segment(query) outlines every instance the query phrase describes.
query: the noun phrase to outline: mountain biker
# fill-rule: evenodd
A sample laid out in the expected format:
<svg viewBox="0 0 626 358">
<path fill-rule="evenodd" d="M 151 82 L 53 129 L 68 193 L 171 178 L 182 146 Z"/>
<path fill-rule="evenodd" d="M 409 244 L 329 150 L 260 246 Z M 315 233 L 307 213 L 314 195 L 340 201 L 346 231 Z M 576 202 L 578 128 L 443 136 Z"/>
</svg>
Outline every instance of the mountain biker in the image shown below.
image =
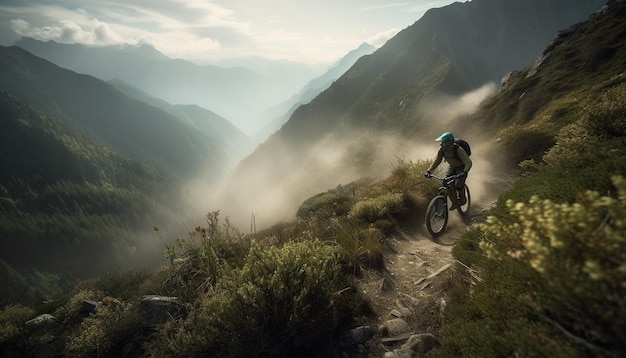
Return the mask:
<svg viewBox="0 0 626 358">
<path fill-rule="evenodd" d="M 441 142 L 441 146 L 434 161 L 426 171 L 425 176 L 428 178 L 444 159 L 450 165 L 446 176 L 451 176 L 456 175 L 455 186 L 458 193 L 458 205 L 464 205 L 467 201 L 464 189 L 465 182 L 469 171 L 473 164 L 466 151 L 459 145 L 455 143 L 454 135 L 450 132 L 445 132 L 435 140 Z M 453 203 L 453 205 L 450 210 L 456 209 L 457 205 Z"/>
</svg>

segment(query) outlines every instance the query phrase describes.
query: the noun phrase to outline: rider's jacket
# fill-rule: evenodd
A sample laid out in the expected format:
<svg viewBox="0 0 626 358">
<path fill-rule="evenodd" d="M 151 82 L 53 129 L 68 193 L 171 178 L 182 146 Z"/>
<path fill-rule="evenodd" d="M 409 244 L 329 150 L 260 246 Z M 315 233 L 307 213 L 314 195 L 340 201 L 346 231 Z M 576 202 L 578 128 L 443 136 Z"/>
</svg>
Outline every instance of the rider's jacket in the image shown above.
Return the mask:
<svg viewBox="0 0 626 358">
<path fill-rule="evenodd" d="M 469 172 L 473 164 L 471 160 L 465 151 L 462 147 L 458 146 L 457 153 L 458 157 L 455 155 L 454 150 L 455 145 L 449 145 L 446 151 L 439 150 L 436 157 L 434 161 L 431 165 L 428 170 L 432 171 L 437 168 L 444 158 L 452 168 L 463 167 L 463 172 Z"/>
</svg>

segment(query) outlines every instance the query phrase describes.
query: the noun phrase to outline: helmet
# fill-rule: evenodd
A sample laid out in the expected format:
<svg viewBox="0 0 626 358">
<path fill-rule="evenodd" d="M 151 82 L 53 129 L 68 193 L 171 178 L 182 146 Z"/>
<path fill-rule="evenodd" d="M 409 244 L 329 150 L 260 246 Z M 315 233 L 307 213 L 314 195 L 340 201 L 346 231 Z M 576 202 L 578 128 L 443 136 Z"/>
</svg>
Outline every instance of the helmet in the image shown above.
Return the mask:
<svg viewBox="0 0 626 358">
<path fill-rule="evenodd" d="M 452 142 L 454 141 L 454 137 L 452 133 L 450 132 L 446 132 L 444 133 L 436 139 L 436 141 L 443 142 Z"/>
</svg>

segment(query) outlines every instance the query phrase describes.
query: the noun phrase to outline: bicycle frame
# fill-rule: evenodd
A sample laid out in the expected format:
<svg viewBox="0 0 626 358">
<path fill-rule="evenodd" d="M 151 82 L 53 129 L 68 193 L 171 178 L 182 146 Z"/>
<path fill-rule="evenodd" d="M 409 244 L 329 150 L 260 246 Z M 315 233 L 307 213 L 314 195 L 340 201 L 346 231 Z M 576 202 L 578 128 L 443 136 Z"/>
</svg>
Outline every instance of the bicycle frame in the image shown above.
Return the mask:
<svg viewBox="0 0 626 358">
<path fill-rule="evenodd" d="M 458 204 L 458 199 L 456 193 L 455 183 L 457 179 L 456 176 L 440 177 L 431 174 L 430 177 L 441 180 L 443 185 L 438 189 L 438 194 L 443 196 L 449 198 L 453 204 Z M 456 195 L 450 195 L 450 187 L 455 191 L 451 191 Z M 446 202 L 446 208 L 448 205 L 446 200 Z"/>
<path fill-rule="evenodd" d="M 425 222 L 426 220 L 426 227 L 430 234 L 434 237 L 441 235 L 445 230 L 448 222 L 449 210 L 448 200 L 450 200 L 454 206 L 454 210 L 458 211 L 460 215 L 464 216 L 468 212 L 470 205 L 470 195 L 469 188 L 465 184 L 463 190 L 465 191 L 466 201 L 463 205 L 459 205 L 457 194 L 456 183 L 458 176 L 450 176 L 442 178 L 432 174 L 426 177 L 442 180 L 442 185 L 438 191 L 438 195 L 431 200 L 427 208 Z"/>
</svg>

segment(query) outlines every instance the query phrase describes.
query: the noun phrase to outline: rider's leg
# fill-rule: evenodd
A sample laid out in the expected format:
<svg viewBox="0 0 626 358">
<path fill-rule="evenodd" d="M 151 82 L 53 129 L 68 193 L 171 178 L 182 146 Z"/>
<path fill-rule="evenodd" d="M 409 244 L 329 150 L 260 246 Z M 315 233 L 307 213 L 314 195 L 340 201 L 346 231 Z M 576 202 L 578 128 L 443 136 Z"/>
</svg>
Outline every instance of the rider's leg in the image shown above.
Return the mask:
<svg viewBox="0 0 626 358">
<path fill-rule="evenodd" d="M 467 202 L 467 200 L 464 188 L 465 186 L 465 182 L 467 178 L 467 175 L 466 175 L 459 178 L 455 181 L 455 187 L 457 191 L 458 197 L 459 205 L 465 205 Z M 455 174 L 459 174 L 463 172 L 464 167 L 458 167 L 453 169 L 455 169 Z"/>
<path fill-rule="evenodd" d="M 463 191 L 463 198 L 465 195 L 464 190 L 459 191 L 459 182 L 462 182 L 461 187 L 463 189 L 465 181 L 463 177 L 459 179 L 456 179 L 454 187 L 456 189 L 454 194 L 449 196 L 452 201 L 452 205 L 450 208 L 451 211 L 456 209 L 460 205 L 464 205 L 467 200 L 463 201 L 460 195 Z M 457 175 L 463 172 L 464 166 L 458 167 L 450 167 L 447 174 L 449 176 Z"/>
<path fill-rule="evenodd" d="M 467 200 L 465 190 L 465 184 L 466 176 L 463 177 L 457 180 L 456 187 L 458 194 L 459 200 L 459 204 L 464 206 L 467 202 Z"/>
</svg>

